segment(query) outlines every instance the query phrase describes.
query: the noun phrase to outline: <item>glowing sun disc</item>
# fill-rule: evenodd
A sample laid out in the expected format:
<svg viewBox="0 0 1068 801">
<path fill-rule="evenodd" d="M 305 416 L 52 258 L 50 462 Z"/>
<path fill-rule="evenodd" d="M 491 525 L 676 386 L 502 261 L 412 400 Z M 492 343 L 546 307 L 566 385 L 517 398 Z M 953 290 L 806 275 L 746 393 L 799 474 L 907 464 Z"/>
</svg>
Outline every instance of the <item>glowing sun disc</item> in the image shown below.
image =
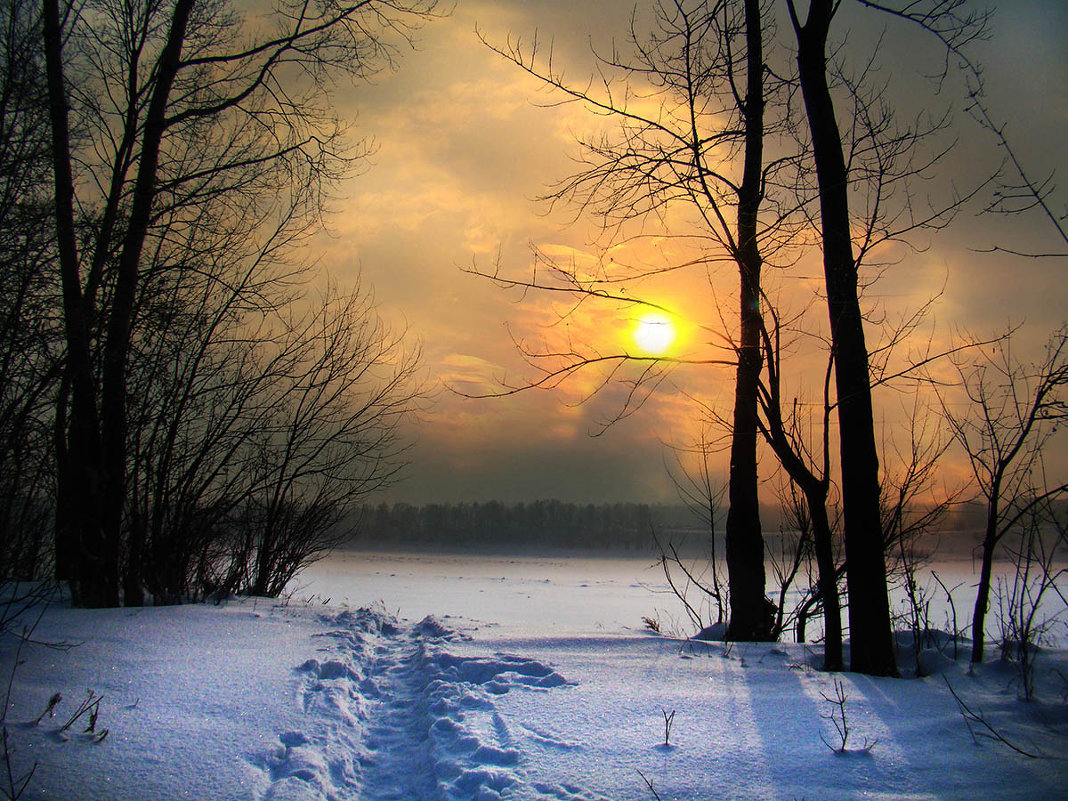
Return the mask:
<svg viewBox="0 0 1068 801">
<path fill-rule="evenodd" d="M 639 319 L 633 331 L 633 339 L 640 349 L 647 354 L 656 355 L 661 355 L 669 349 L 677 336 L 672 322 L 666 316 L 655 314 L 648 314 Z"/>
</svg>

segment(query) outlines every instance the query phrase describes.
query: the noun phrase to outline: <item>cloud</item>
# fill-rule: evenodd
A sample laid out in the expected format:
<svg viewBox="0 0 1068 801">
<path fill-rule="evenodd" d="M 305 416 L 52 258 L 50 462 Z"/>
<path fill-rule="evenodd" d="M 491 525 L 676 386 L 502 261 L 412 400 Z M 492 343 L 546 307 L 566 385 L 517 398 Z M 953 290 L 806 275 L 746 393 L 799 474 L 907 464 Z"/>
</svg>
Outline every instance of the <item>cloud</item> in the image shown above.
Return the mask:
<svg viewBox="0 0 1068 801">
<path fill-rule="evenodd" d="M 730 361 L 729 342 L 737 328 L 737 274 L 695 225 L 694 214 L 684 207 L 668 210 L 663 220 L 624 228 L 613 240 L 602 236 L 601 220 L 565 205 L 553 211 L 538 199 L 575 169 L 576 135 L 595 134 L 609 123 L 574 104 L 559 106 L 529 77 L 477 41 L 475 23 L 491 41 L 504 44 L 510 34 L 552 43 L 555 64 L 577 82 L 593 74 L 590 42 L 606 53 L 614 36 L 624 41 L 631 4 L 542 0 L 462 0 L 451 17 L 430 25 L 419 35 L 419 49 L 403 58 L 395 74 L 338 93 L 338 109 L 378 141 L 368 169 L 340 187 L 330 233 L 309 245 L 339 281 L 361 274 L 374 288 L 385 316 L 403 323 L 421 342 L 430 379 L 471 395 L 532 381 L 540 375 L 515 346 L 513 336 L 534 352 L 610 355 L 628 349 L 635 304 L 595 299 L 577 305 L 567 297 L 505 290 L 463 268 L 530 277 L 533 247 L 574 269 L 581 280 L 626 274 L 633 279 L 611 289 L 664 306 L 679 316 L 679 356 L 696 362 Z M 703 402 L 728 418 L 733 400 L 732 367 L 705 363 L 677 366 L 640 411 L 593 440 L 587 436 L 626 407 L 632 382 L 646 364 L 624 365 L 606 385 L 612 365 L 581 371 L 550 392 L 531 391 L 492 400 L 471 400 L 443 390 L 411 434 L 416 439 L 411 482 L 393 490 L 393 497 L 432 500 L 551 497 L 580 501 L 673 499 L 662 463 L 663 443 L 686 444 L 701 436 Z M 1064 265 L 975 252 L 992 244 L 1056 246 L 1040 219 L 959 216 L 952 228 L 913 239 L 914 248 L 895 242 L 873 256 L 890 265 L 866 292 L 871 346 L 882 341 L 878 319 L 894 320 L 945 288 L 936 312 L 935 345 L 947 344 L 955 326 L 981 332 L 1026 318 L 1032 346 L 1065 317 Z M 1066 157 L 1062 132 L 1068 101 L 1063 38 L 1064 12 L 1036 31 L 1034 10 L 1017 13 L 1015 3 L 1006 25 L 1010 43 L 989 46 L 990 102 L 1004 109 L 1033 174 L 1040 177 Z M 795 265 L 766 267 L 767 291 L 788 324 L 785 392 L 802 403 L 820 403 L 827 356 L 822 344 L 828 327 L 819 254 L 813 250 Z M 998 154 L 982 132 L 961 123 L 948 167 L 962 192 Z M 895 48 L 916 42 L 898 31 L 886 40 L 896 83 L 924 59 L 894 60 Z M 916 204 L 954 192 L 949 182 L 920 182 Z M 904 414 L 889 394 L 878 394 L 880 418 L 890 426 Z M 1027 31 L 1038 37 L 1034 53 L 1018 43 Z"/>
</svg>

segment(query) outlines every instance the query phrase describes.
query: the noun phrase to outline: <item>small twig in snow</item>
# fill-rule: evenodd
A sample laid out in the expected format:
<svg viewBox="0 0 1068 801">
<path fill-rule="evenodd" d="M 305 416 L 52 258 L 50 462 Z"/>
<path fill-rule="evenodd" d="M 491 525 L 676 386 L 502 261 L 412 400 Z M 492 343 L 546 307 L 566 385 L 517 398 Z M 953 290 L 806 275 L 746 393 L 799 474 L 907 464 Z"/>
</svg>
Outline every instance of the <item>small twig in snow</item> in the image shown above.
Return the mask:
<svg viewBox="0 0 1068 801">
<path fill-rule="evenodd" d="M 670 743 L 669 743 L 671 728 L 676 712 L 677 711 L 673 709 L 670 714 L 663 707 L 661 709 L 664 720 L 664 747 L 670 747 Z"/>
<path fill-rule="evenodd" d="M 843 754 L 847 752 L 847 745 L 850 733 L 846 710 L 847 697 L 844 690 L 844 686 L 838 678 L 832 678 L 835 696 L 831 697 L 821 691 L 821 695 L 831 706 L 831 711 L 820 716 L 824 719 L 828 720 L 833 724 L 839 739 L 839 743 L 837 747 L 828 742 L 821 731 L 819 735 L 824 744 L 836 754 Z M 878 741 L 869 742 L 865 737 L 864 745 L 860 750 L 865 753 L 869 752 L 874 748 Z"/>
<path fill-rule="evenodd" d="M 978 736 L 980 735 L 1002 743 L 1014 751 L 1026 757 L 1034 759 L 1042 758 L 1041 754 L 1031 753 L 1014 744 L 988 722 L 980 709 L 976 711 L 969 707 L 951 685 L 948 679 L 943 675 L 946 685 L 957 704 L 961 715 L 966 724 L 974 742 L 978 745 Z M 973 723 L 977 724 L 983 728 L 977 732 L 973 727 Z"/>
<path fill-rule="evenodd" d="M 57 706 L 62 700 L 62 695 L 59 691 L 52 695 L 47 703 L 46 707 L 39 717 L 33 721 L 34 725 L 39 725 L 42 720 L 46 717 L 51 718 L 55 717 L 55 710 Z"/>
<path fill-rule="evenodd" d="M 639 770 L 636 770 L 646 785 L 655 800 L 656 801 L 662 801 L 661 797 L 660 797 L 652 784 L 648 778 Z"/>
<path fill-rule="evenodd" d="M 89 715 L 89 721 L 85 733 L 94 733 L 99 710 L 100 703 L 103 699 L 103 696 L 98 696 L 94 691 L 90 689 L 85 697 L 65 724 L 58 731 L 63 732 L 70 728 L 81 718 L 87 714 Z"/>
</svg>

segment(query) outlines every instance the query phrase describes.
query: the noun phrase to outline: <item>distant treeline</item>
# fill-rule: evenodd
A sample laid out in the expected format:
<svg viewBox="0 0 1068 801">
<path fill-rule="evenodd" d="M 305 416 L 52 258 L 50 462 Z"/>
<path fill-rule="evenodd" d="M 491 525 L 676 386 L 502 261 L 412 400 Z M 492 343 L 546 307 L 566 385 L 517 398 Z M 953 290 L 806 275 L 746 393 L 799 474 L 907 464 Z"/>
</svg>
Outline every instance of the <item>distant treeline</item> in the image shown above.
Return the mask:
<svg viewBox="0 0 1068 801">
<path fill-rule="evenodd" d="M 699 521 L 685 507 L 628 503 L 603 504 L 599 505 L 566 503 L 554 500 L 543 500 L 526 503 L 506 504 L 501 502 L 413 505 L 402 503 L 363 507 L 358 528 L 360 533 L 357 543 L 363 545 L 460 545 L 493 548 L 588 548 L 652 552 L 654 531 L 661 536 L 668 531 L 701 537 Z"/>
<path fill-rule="evenodd" d="M 688 554 L 706 553 L 709 545 L 709 527 L 706 514 L 682 505 L 625 503 L 601 504 L 575 504 L 550 499 L 523 503 L 483 502 L 416 505 L 402 503 L 361 506 L 354 528 L 358 533 L 353 543 L 363 547 L 417 546 L 423 547 L 475 546 L 491 550 L 524 550 L 542 548 L 614 550 L 654 553 L 654 534 L 664 543 L 670 542 Z M 963 503 L 951 509 L 935 537 L 945 546 L 970 548 L 982 526 L 983 510 L 978 504 Z M 761 517 L 769 547 L 778 548 L 777 538 L 787 527 L 783 522 L 780 509 L 762 505 Z M 715 528 L 718 553 L 722 556 L 726 509 L 719 509 L 716 516 Z M 940 547 L 933 540 L 928 547 Z"/>
</svg>

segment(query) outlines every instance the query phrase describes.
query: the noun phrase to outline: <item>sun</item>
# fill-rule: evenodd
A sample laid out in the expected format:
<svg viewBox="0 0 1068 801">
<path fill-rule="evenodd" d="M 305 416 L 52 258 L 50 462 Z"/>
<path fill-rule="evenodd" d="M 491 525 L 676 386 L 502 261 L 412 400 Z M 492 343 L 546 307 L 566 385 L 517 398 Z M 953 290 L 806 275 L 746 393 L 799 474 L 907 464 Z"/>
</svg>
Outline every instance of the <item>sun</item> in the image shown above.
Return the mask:
<svg viewBox="0 0 1068 801">
<path fill-rule="evenodd" d="M 633 340 L 644 353 L 655 356 L 664 355 L 677 337 L 673 323 L 666 315 L 651 313 L 643 316 L 637 320 L 632 332 Z"/>
</svg>

